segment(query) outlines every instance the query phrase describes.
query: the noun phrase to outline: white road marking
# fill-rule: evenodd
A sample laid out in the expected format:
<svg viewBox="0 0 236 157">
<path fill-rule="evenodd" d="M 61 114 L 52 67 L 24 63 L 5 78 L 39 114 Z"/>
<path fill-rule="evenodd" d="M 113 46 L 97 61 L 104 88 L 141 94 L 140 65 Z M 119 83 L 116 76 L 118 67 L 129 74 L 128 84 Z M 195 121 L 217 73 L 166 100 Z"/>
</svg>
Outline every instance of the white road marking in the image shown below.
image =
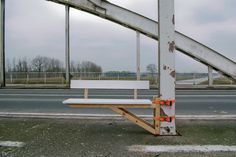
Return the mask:
<svg viewBox="0 0 236 157">
<path fill-rule="evenodd" d="M 23 142 L 9 141 L 0 141 L 0 147 L 22 147 L 26 144 Z"/>
<path fill-rule="evenodd" d="M 32 118 L 30 117 L 41 118 L 50 118 L 69 119 L 121 119 L 122 117 L 122 116 L 114 114 L 85 114 L 67 113 L 43 113 L 17 112 L 0 112 L 0 117 L 24 117 L 28 118 L 26 117 Z M 236 120 L 236 115 L 176 115 L 177 119 L 188 120 Z M 152 119 L 152 116 L 150 115 L 137 115 L 141 118 L 148 119 Z"/>
<path fill-rule="evenodd" d="M 128 147 L 129 152 L 130 151 L 137 152 L 154 153 L 169 153 L 186 152 L 236 152 L 236 146 L 232 146 L 216 145 L 158 145 L 154 146 L 142 145 L 136 145 Z"/>
</svg>

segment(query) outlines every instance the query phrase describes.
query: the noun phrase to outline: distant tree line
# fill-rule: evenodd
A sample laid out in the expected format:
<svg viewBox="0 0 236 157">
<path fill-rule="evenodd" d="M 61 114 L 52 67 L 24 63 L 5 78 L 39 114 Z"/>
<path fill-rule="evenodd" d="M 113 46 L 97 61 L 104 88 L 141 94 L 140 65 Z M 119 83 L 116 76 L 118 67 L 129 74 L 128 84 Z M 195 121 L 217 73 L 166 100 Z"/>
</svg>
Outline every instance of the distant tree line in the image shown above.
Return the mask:
<svg viewBox="0 0 236 157">
<path fill-rule="evenodd" d="M 19 58 L 14 58 L 11 60 L 7 59 L 6 64 L 6 72 L 65 72 L 65 68 L 63 62 L 58 59 L 42 56 L 37 56 L 32 59 L 26 58 L 27 57 Z M 79 62 L 71 61 L 70 68 L 71 72 L 84 72 L 82 73 L 91 72 L 102 73 L 103 71 L 102 67 L 90 61 L 84 61 L 80 63 Z M 135 76 L 137 72 L 123 71 L 109 71 L 105 73 L 105 75 L 110 76 L 118 75 L 122 77 L 123 76 Z M 152 75 L 156 74 L 157 72 L 157 66 L 154 64 L 150 64 L 146 66 L 146 71 Z"/>
<path fill-rule="evenodd" d="M 9 72 L 65 72 L 65 69 L 63 65 L 63 62 L 57 59 L 48 57 L 40 56 L 36 56 L 35 58 L 31 59 L 29 59 L 25 57 L 16 59 L 17 58 L 12 59 L 11 61 L 8 59 L 7 58 L 6 65 L 6 71 Z M 84 61 L 80 63 L 73 61 L 72 60 L 70 67 L 71 72 L 97 72 L 102 73 L 102 67 L 90 61 Z"/>
</svg>

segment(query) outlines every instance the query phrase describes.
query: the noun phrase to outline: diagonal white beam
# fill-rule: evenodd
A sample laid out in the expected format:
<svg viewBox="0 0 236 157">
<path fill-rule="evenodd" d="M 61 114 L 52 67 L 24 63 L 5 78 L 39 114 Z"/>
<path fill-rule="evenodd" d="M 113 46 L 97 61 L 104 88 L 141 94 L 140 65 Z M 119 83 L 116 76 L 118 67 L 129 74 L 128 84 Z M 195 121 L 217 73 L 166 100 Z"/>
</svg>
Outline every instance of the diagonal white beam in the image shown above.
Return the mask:
<svg viewBox="0 0 236 157">
<path fill-rule="evenodd" d="M 148 18 L 126 9 L 108 2 L 104 0 L 47 0 L 63 4 L 70 5 L 70 6 L 89 13 L 96 15 L 100 17 L 114 22 L 139 32 L 154 39 L 158 40 L 158 31 L 157 22 Z M 180 33 L 176 31 L 175 33 L 176 41 L 176 48 L 180 51 L 189 56 L 201 62 L 206 65 L 210 65 L 214 69 L 221 72 L 226 75 L 236 80 L 236 63 L 208 47 Z"/>
</svg>

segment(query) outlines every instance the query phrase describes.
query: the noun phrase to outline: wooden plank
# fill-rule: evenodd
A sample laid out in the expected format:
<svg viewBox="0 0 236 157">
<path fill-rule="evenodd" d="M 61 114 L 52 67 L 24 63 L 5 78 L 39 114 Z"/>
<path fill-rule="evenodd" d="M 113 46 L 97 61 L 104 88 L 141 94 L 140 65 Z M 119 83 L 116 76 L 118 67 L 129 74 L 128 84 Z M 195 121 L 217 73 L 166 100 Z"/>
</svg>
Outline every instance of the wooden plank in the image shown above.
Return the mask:
<svg viewBox="0 0 236 157">
<path fill-rule="evenodd" d="M 134 123 L 143 128 L 149 132 L 155 135 L 156 135 L 156 132 L 153 126 L 147 122 L 142 119 L 141 119 L 135 115 L 128 111 L 122 108 L 111 107 L 112 110 L 117 113 L 121 115 L 129 120 Z"/>
<path fill-rule="evenodd" d="M 71 80 L 71 88 L 88 89 L 149 89 L 149 81 L 134 81 L 114 80 Z"/>
<path fill-rule="evenodd" d="M 153 109 L 154 115 L 153 113 L 154 117 L 153 115 L 154 119 L 153 121 L 154 123 L 154 127 L 156 135 L 160 135 L 160 120 L 155 117 L 160 117 L 160 105 L 156 105 L 156 108 Z"/>
<path fill-rule="evenodd" d="M 142 109 L 149 108 L 153 108 L 153 106 L 148 104 L 140 104 L 136 105 L 128 104 L 68 104 L 69 107 L 74 108 L 109 108 L 113 107 L 122 108 L 144 108 Z"/>
</svg>

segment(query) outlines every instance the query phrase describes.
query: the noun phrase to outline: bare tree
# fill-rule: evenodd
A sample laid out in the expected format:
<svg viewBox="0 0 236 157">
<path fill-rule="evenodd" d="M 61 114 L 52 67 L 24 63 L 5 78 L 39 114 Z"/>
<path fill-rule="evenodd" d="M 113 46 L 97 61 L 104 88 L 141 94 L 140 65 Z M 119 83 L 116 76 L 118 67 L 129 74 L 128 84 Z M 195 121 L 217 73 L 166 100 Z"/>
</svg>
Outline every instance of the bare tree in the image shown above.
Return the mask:
<svg viewBox="0 0 236 157">
<path fill-rule="evenodd" d="M 61 61 L 57 59 L 49 58 L 45 58 L 45 70 L 48 72 L 62 72 L 63 68 L 63 65 Z"/>
<path fill-rule="evenodd" d="M 7 58 L 6 63 L 6 72 L 11 72 L 13 69 L 11 62 L 9 59 L 10 58 Z"/>
<path fill-rule="evenodd" d="M 41 72 L 62 72 L 63 70 L 63 65 L 61 61 L 57 59 L 46 57 L 38 56 L 34 58 L 31 63 L 32 67 L 32 71 Z"/>
<path fill-rule="evenodd" d="M 156 84 L 157 82 L 157 76 L 155 79 L 155 74 L 157 74 L 157 66 L 154 64 L 149 64 L 149 66 L 148 64 L 146 68 L 147 72 L 149 72 L 151 75 L 151 81 L 150 79 L 151 83 L 152 84 Z"/>
<path fill-rule="evenodd" d="M 45 71 L 45 58 L 47 57 L 38 56 L 34 58 L 31 63 L 32 67 L 32 71 L 39 72 L 41 72 Z"/>
<path fill-rule="evenodd" d="M 101 73 L 102 71 L 102 70 L 101 66 L 99 66 L 96 64 L 92 62 L 88 61 L 84 61 L 81 63 L 81 67 L 80 68 L 82 72 L 94 72 Z"/>
<path fill-rule="evenodd" d="M 147 64 L 146 70 L 147 68 L 147 72 L 148 72 L 153 76 L 156 72 L 157 74 L 157 66 L 154 64 L 149 64 L 148 66 Z"/>
<path fill-rule="evenodd" d="M 73 72 L 77 72 L 76 63 L 73 61 L 71 61 L 70 67 L 70 71 Z"/>
<path fill-rule="evenodd" d="M 30 69 L 30 67 L 28 59 L 24 57 L 25 58 L 19 58 L 16 63 L 16 59 L 14 57 L 13 61 L 13 65 L 8 61 L 7 65 L 8 67 L 7 66 L 8 70 L 9 70 L 17 72 L 28 72 Z"/>
</svg>

